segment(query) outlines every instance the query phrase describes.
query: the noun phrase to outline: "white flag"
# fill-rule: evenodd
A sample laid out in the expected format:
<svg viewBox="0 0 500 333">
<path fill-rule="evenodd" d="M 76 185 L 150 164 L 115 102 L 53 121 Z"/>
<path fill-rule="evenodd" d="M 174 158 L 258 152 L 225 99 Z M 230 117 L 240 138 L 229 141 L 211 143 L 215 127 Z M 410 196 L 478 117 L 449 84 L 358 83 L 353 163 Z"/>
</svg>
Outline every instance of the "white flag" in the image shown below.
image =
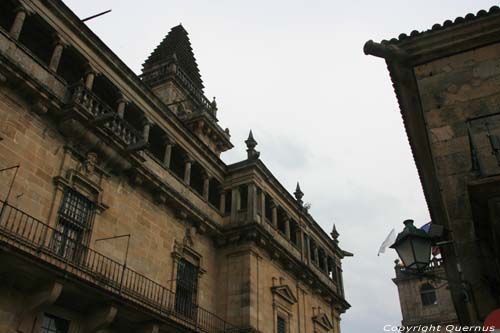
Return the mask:
<svg viewBox="0 0 500 333">
<path fill-rule="evenodd" d="M 388 235 L 381 245 L 380 247 L 377 255 L 379 256 L 381 253 L 385 253 L 386 248 L 393 244 L 395 242 L 396 238 L 396 233 L 394 228 L 393 228 Z"/>
</svg>

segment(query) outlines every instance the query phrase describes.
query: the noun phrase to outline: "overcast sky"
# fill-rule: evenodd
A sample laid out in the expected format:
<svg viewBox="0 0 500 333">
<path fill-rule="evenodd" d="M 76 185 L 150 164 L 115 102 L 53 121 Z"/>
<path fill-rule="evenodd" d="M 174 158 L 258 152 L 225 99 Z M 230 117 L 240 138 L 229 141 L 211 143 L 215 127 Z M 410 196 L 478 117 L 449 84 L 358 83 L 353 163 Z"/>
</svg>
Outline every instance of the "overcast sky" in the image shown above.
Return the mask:
<svg viewBox="0 0 500 333">
<path fill-rule="evenodd" d="M 195 0 L 145 1 L 119 0 L 65 0 L 81 19 L 110 8 L 113 12 L 88 22 L 89 27 L 131 68 L 139 75 L 142 63 L 173 26 L 182 23 L 189 33 L 205 86 L 206 97 L 217 96 L 220 126 L 230 128 L 235 149 L 223 154 L 223 160 L 230 163 L 244 159 L 246 155 L 244 142 L 251 128 L 264 162 L 290 192 L 294 190 L 296 182 L 300 181 L 305 201 L 312 204 L 311 213 L 329 233 L 334 222 L 340 234 L 340 246 L 356 255 L 343 261 L 346 298 L 353 307 L 342 316 L 342 333 L 383 332 L 383 324 L 400 324 L 401 315 L 396 287 L 392 282 L 395 255 L 392 250 L 377 258 L 378 247 L 394 226 L 399 233 L 404 219 L 413 218 L 419 225 L 428 222 L 429 215 L 386 66 L 382 59 L 365 56 L 362 51 L 364 41 L 387 39 L 416 30 L 427 30 L 434 24 L 483 9 L 489 9 L 496 1 L 476 0 L 409 1 L 405 0 L 298 1 L 294 0 L 254 1 L 222 0 L 207 1 Z"/>
</svg>

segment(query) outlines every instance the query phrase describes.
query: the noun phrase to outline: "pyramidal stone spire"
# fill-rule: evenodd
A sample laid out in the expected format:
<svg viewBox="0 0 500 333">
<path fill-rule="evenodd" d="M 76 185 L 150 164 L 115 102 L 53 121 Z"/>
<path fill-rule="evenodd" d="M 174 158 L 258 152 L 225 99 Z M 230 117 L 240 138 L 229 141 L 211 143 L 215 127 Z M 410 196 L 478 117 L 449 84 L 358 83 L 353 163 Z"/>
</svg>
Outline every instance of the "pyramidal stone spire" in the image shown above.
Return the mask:
<svg viewBox="0 0 500 333">
<path fill-rule="evenodd" d="M 257 143 L 253 136 L 252 130 L 250 130 L 248 138 L 245 141 L 247 148 L 247 160 L 256 159 L 260 156 L 260 152 L 256 151 L 255 148 L 257 145 Z"/>
<path fill-rule="evenodd" d="M 302 207 L 303 203 L 302 199 L 304 195 L 304 194 L 301 190 L 299 183 L 300 182 L 297 182 L 296 189 L 294 193 L 295 199 L 296 197 L 297 203 L 299 203 Z"/>
<path fill-rule="evenodd" d="M 149 72 L 154 71 L 160 65 L 166 64 L 169 62 L 175 62 L 189 78 L 198 89 L 203 90 L 204 86 L 202 81 L 201 76 L 192 48 L 188 33 L 181 24 L 179 24 L 171 29 L 170 31 L 143 64 L 143 76 L 146 76 Z"/>
</svg>

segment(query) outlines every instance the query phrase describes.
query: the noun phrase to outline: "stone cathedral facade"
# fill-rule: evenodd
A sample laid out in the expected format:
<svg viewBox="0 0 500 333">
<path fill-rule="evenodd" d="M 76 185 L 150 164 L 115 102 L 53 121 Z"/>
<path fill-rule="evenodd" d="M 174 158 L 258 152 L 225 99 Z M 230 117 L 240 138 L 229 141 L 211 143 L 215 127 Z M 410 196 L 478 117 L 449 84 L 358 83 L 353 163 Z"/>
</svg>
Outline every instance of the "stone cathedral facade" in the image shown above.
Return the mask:
<svg viewBox="0 0 500 333">
<path fill-rule="evenodd" d="M 115 332 L 185 332 L 340 333 L 340 315 L 350 307 L 344 296 L 341 259 L 352 254 L 339 248 L 337 231 L 326 234 L 309 213 L 299 185 L 292 196 L 279 182 L 259 157 L 252 132 L 246 140 L 248 159 L 227 166 L 220 158 L 221 153 L 232 148 L 229 130 L 219 126 L 216 101 L 205 98 L 203 83 L 186 30 L 181 26 L 174 27 L 144 63 L 141 76 L 134 74 L 62 1 L 32 0 L 4 0 L 0 4 L 0 332 L 46 333 Z"/>
</svg>

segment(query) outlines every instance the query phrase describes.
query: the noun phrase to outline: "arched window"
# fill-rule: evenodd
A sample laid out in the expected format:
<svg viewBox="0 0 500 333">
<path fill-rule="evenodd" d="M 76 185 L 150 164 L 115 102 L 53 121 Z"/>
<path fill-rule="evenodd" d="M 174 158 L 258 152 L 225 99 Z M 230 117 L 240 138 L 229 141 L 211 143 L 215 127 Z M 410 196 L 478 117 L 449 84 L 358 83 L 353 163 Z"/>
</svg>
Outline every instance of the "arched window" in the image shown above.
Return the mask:
<svg viewBox="0 0 500 333">
<path fill-rule="evenodd" d="M 420 291 L 421 299 L 423 306 L 427 306 L 437 304 L 437 299 L 436 292 L 433 286 L 427 283 L 426 283 L 421 286 Z"/>
</svg>

